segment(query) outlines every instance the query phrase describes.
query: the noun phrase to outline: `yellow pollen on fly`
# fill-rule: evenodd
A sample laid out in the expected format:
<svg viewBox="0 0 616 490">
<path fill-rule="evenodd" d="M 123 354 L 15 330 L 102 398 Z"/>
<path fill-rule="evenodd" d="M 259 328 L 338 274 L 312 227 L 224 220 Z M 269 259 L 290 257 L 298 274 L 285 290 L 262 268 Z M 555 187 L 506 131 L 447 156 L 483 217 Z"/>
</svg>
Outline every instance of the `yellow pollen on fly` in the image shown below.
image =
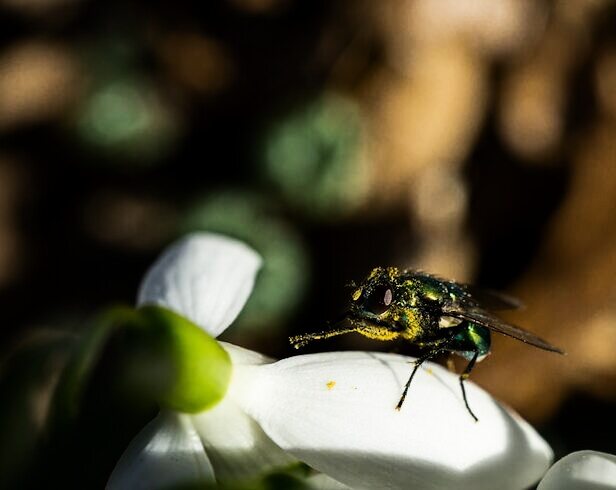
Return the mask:
<svg viewBox="0 0 616 490">
<path fill-rule="evenodd" d="M 357 301 L 360 297 L 362 293 L 362 289 L 360 287 L 353 292 L 352 299 L 353 301 Z"/>
<path fill-rule="evenodd" d="M 404 338 L 415 343 L 415 339 L 421 336 L 422 332 L 421 324 L 415 313 L 413 309 L 406 309 L 406 316 L 407 317 L 406 324 L 406 328 L 400 335 Z"/>
<path fill-rule="evenodd" d="M 390 267 L 387 269 L 390 280 L 394 281 L 399 275 L 399 269 L 396 267 Z"/>
<path fill-rule="evenodd" d="M 376 340 L 387 341 L 395 339 L 399 337 L 400 333 L 386 328 L 378 326 L 371 325 L 369 326 L 363 326 L 357 330 L 358 333 L 368 338 Z"/>
<path fill-rule="evenodd" d="M 381 273 L 382 269 L 382 268 L 377 267 L 372 270 L 367 279 L 367 281 L 369 281 Z"/>
</svg>

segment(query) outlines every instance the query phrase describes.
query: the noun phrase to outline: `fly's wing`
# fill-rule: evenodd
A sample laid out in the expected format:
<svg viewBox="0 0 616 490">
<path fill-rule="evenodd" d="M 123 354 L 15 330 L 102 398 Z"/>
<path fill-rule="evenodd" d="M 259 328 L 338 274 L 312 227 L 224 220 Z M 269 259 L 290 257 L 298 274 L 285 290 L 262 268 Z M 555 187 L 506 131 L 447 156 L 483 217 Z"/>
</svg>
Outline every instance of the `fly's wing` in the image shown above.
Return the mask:
<svg viewBox="0 0 616 490">
<path fill-rule="evenodd" d="M 465 284 L 461 286 L 468 292 L 472 299 L 476 301 L 481 307 L 491 311 L 504 310 L 520 309 L 524 307 L 523 303 L 517 299 L 508 295 L 495 291 L 487 289 L 483 289 L 470 285 Z"/>
<path fill-rule="evenodd" d="M 518 327 L 507 323 L 483 310 L 478 308 L 465 309 L 459 305 L 452 305 L 443 309 L 444 313 L 449 316 L 475 323 L 494 331 L 514 338 L 539 348 L 556 353 L 564 354 L 564 351 L 554 346 L 533 334 Z"/>
</svg>

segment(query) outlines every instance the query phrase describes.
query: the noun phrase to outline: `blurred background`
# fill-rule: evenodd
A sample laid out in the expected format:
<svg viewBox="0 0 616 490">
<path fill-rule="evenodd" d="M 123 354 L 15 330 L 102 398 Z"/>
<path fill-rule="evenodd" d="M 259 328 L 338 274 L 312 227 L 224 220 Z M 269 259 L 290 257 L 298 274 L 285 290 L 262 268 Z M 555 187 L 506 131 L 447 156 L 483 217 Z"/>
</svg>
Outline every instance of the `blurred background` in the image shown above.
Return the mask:
<svg viewBox="0 0 616 490">
<path fill-rule="evenodd" d="M 168 243 L 191 230 L 216 230 L 245 240 L 262 254 L 266 263 L 245 312 L 224 338 L 278 358 L 292 355 L 288 335 L 322 329 L 346 307 L 349 281 L 360 281 L 374 265 L 412 267 L 515 295 L 527 308 L 504 317 L 566 349 L 568 357 L 554 356 L 506 338 L 494 338 L 493 354 L 474 371 L 472 379 L 530 420 L 554 447 L 557 457 L 582 448 L 616 453 L 616 211 L 616 4 L 608 0 L 433 0 L 341 1 L 259 0 L 192 1 L 0 0 L 0 298 L 2 351 L 0 416 L 2 485 L 10 486 L 21 479 L 100 487 L 128 442 L 153 412 L 153 406 L 125 412 L 98 392 L 90 394 L 91 408 L 60 446 L 48 445 L 50 400 L 69 352 L 70 339 L 77 338 L 95 313 L 110 304 L 133 303 L 142 274 Z M 414 353 L 408 346 L 376 343 L 351 335 L 308 346 L 304 352 L 340 349 L 375 349 Z M 105 387 L 105 368 L 97 373 Z"/>
</svg>

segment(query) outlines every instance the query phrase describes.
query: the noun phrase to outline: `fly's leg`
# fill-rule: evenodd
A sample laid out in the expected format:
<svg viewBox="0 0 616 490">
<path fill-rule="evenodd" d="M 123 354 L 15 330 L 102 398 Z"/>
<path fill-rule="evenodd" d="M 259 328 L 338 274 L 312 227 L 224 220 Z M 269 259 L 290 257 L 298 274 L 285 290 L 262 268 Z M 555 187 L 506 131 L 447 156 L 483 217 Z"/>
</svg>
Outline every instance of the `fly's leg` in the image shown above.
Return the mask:
<svg viewBox="0 0 616 490">
<path fill-rule="evenodd" d="M 475 365 L 478 358 L 479 352 L 478 350 L 475 350 L 473 356 L 464 370 L 459 377 L 460 385 L 465 405 L 469 413 L 477 423 L 478 419 L 473 412 L 469 406 L 464 385 L 464 381 L 469 377 L 471 372 Z"/>
<path fill-rule="evenodd" d="M 420 357 L 414 361 L 414 367 L 408 380 L 404 388 L 403 392 L 399 401 L 395 408 L 399 411 L 403 404 L 407 395 L 408 390 L 415 374 L 421 365 L 426 361 L 433 357 L 439 353 L 444 349 L 438 348 L 431 351 Z"/>
<path fill-rule="evenodd" d="M 356 332 L 358 329 L 351 327 L 347 328 L 334 329 L 322 332 L 311 333 L 298 335 L 290 337 L 289 340 L 295 349 L 298 349 L 304 346 L 310 342 L 316 340 L 327 339 L 332 337 L 349 333 Z"/>
</svg>

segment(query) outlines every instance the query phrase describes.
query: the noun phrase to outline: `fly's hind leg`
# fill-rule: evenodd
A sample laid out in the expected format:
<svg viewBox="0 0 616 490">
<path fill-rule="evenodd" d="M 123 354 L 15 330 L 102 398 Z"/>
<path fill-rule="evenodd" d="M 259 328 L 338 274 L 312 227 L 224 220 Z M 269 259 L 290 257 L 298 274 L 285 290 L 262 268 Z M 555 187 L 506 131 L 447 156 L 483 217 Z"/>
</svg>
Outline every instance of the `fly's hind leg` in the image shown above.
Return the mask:
<svg viewBox="0 0 616 490">
<path fill-rule="evenodd" d="M 469 413 L 477 423 L 478 419 L 471 409 L 468 403 L 466 392 L 464 385 L 464 381 L 469 377 L 471 372 L 475 365 L 478 358 L 479 352 L 478 350 L 475 350 L 473 356 L 464 370 L 461 374 L 459 378 L 460 385 L 465 405 Z"/>
</svg>

